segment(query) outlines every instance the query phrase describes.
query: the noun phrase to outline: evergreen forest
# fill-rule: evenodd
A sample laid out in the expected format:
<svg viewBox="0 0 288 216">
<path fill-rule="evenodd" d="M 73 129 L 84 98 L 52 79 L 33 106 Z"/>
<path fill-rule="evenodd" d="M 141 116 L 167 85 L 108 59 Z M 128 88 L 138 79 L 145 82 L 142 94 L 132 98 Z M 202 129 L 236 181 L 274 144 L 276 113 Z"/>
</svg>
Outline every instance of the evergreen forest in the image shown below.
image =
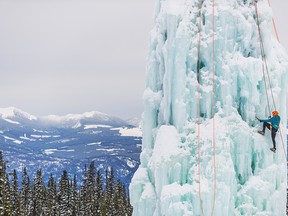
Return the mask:
<svg viewBox="0 0 288 216">
<path fill-rule="evenodd" d="M 104 178 L 102 172 L 96 170 L 94 162 L 90 163 L 89 167 L 85 166 L 83 176 L 80 183 L 75 174 L 73 179 L 68 178 L 70 175 L 64 170 L 58 182 L 51 174 L 47 184 L 44 183 L 42 169 L 38 170 L 32 180 L 26 168 L 23 168 L 21 184 L 18 180 L 18 175 L 15 169 L 12 173 L 7 173 L 7 162 L 3 159 L 3 154 L 0 150 L 0 216 L 88 216 L 128 216 L 132 215 L 132 208 L 126 188 L 119 180 L 115 179 L 113 168 L 106 169 Z"/>
</svg>

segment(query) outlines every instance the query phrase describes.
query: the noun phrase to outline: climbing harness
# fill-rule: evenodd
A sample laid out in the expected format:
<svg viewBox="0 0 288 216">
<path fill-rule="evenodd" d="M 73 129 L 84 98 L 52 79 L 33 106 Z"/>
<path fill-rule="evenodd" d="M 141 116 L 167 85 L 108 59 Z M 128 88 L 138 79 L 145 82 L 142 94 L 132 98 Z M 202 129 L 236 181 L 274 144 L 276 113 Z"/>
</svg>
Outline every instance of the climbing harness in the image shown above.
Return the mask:
<svg viewBox="0 0 288 216">
<path fill-rule="evenodd" d="M 267 99 L 267 103 L 269 111 L 270 114 L 271 112 L 271 108 L 269 102 L 268 92 L 267 87 L 267 83 L 265 73 L 265 69 L 266 69 L 267 76 L 271 95 L 274 108 L 274 110 L 278 110 L 277 109 L 275 101 L 274 96 L 272 89 L 271 81 L 268 68 L 267 61 L 265 54 L 265 52 L 262 35 L 261 34 L 261 29 L 259 19 L 259 15 L 258 11 L 257 0 L 254 1 L 254 2 L 256 17 L 256 21 L 258 28 L 259 39 L 260 43 L 260 47 L 262 59 L 262 70 L 264 83 Z M 287 155 L 285 147 L 284 140 L 282 134 L 281 126 L 279 124 L 279 130 L 283 148 L 286 160 L 287 162 Z M 273 17 L 272 21 L 274 26 L 274 30 L 278 41 L 279 41 L 278 33 L 277 31 L 275 22 Z M 270 1 L 268 0 L 268 3 L 270 7 Z M 264 67 L 265 64 L 265 68 Z"/>
<path fill-rule="evenodd" d="M 202 17 L 202 10 L 203 0 L 200 0 L 199 7 L 199 28 L 198 51 L 197 71 L 198 91 L 198 176 L 199 186 L 198 190 L 199 194 L 200 206 L 202 213 L 203 216 L 204 216 L 204 212 L 202 200 L 201 195 L 201 141 L 200 137 L 201 113 L 201 90 L 200 71 L 201 73 L 200 66 L 200 60 L 201 56 L 200 55 L 201 49 Z M 215 46 L 215 0 L 212 0 L 212 91 L 211 108 L 211 112 L 213 119 L 212 128 L 213 126 L 212 135 L 213 154 L 214 170 L 214 191 L 212 211 L 211 215 L 213 216 L 214 214 L 216 198 L 216 153 L 215 130 L 215 98 L 214 100 L 215 94 L 215 87 L 214 82 L 215 78 L 215 57 L 214 59 Z"/>
</svg>

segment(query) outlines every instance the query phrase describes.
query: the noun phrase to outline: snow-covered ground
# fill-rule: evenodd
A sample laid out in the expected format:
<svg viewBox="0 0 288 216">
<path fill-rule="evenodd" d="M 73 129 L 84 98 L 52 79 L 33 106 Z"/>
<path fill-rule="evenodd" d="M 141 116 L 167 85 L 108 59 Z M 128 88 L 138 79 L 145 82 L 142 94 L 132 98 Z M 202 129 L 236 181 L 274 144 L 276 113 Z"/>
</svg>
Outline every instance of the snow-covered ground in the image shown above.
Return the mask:
<svg viewBox="0 0 288 216">
<path fill-rule="evenodd" d="M 140 137 L 142 137 L 142 132 L 141 128 L 114 128 L 110 130 L 119 130 L 119 132 L 121 135 L 122 136 Z"/>
</svg>

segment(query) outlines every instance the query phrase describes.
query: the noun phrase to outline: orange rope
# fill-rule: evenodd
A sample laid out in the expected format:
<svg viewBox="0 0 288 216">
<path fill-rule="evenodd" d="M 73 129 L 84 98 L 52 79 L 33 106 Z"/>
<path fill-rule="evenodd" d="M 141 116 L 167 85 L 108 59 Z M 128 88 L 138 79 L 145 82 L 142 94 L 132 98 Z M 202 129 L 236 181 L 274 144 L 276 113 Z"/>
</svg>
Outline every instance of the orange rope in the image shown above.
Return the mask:
<svg viewBox="0 0 288 216">
<path fill-rule="evenodd" d="M 276 36 L 279 43 L 280 43 L 279 35 L 277 29 L 276 24 L 274 18 L 275 17 L 272 17 L 272 21 L 275 33 Z M 268 0 L 268 3 L 271 8 L 270 0 Z"/>
<path fill-rule="evenodd" d="M 201 41 L 202 23 L 202 0 L 200 0 L 199 6 L 200 11 L 199 18 L 199 31 L 198 50 L 198 60 L 197 69 L 198 75 L 197 73 L 198 87 L 198 179 L 199 183 L 198 190 L 199 194 L 200 206 L 202 213 L 203 216 L 204 216 L 204 212 L 202 200 L 201 195 L 201 153 L 200 134 L 200 129 L 201 119 L 200 115 L 201 113 L 200 108 L 201 110 L 201 95 L 200 90 L 201 92 L 200 75 L 200 57 Z"/>
<path fill-rule="evenodd" d="M 212 0 L 212 103 L 211 103 L 213 123 L 212 141 L 213 145 L 214 169 L 214 193 L 213 202 L 212 211 L 211 215 L 213 216 L 214 214 L 216 199 L 216 187 L 217 189 L 216 180 L 216 151 L 215 132 L 215 55 L 214 57 L 215 53 L 215 0 Z"/>
<path fill-rule="evenodd" d="M 266 67 L 266 71 L 268 79 L 271 95 L 273 101 L 274 109 L 277 110 L 277 109 L 273 93 L 272 89 L 271 80 L 269 74 L 269 70 L 267 64 L 266 56 L 265 55 L 265 51 L 263 43 L 263 40 L 261 34 L 261 30 L 259 20 L 258 10 L 257 6 L 257 2 L 255 0 L 255 6 L 256 16 L 259 33 L 260 44 L 262 59 L 264 62 Z M 286 160 L 287 162 L 288 160 L 287 155 L 285 147 L 284 140 L 282 134 L 281 125 L 279 125 L 279 127 L 280 135 L 284 152 Z M 266 93 L 267 95 L 267 85 L 265 77 L 265 73 L 264 76 L 263 74 L 264 78 Z M 267 96 L 267 98 L 269 104 L 269 99 Z M 275 28 L 276 31 L 275 31 L 277 35 L 277 31 Z M 268 0 L 269 4 L 270 6 L 270 4 L 269 0 Z M 269 107 L 270 112 L 271 114 L 271 111 Z"/>
</svg>

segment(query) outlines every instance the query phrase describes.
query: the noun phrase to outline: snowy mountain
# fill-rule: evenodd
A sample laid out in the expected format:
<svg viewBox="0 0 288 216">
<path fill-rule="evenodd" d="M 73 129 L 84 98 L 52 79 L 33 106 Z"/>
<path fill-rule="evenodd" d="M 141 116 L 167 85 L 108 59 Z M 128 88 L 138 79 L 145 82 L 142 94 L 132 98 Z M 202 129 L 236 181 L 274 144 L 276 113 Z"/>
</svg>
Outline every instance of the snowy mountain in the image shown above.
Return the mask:
<svg viewBox="0 0 288 216">
<path fill-rule="evenodd" d="M 288 61 L 286 52 L 276 39 L 272 22 L 272 12 L 267 1 L 237 0 L 227 0 L 215 1 L 215 7 L 212 7 L 212 1 L 172 0 L 156 0 L 155 26 L 152 31 L 144 99 L 143 132 L 143 147 L 141 155 L 141 163 L 132 180 L 130 187 L 130 194 L 134 216 L 183 216 L 198 215 L 233 216 L 247 215 L 286 216 L 286 189 L 287 185 L 286 136 L 283 136 L 283 147 L 279 132 L 276 136 L 277 151 L 274 153 L 268 149 L 272 147 L 271 134 L 268 130 L 264 137 L 256 132 L 263 128 L 255 116 L 266 119 L 274 109 L 278 110 L 282 118 L 281 127 L 284 134 L 286 126 L 286 104 Z M 259 17 L 259 29 L 257 23 Z"/>
<path fill-rule="evenodd" d="M 83 169 L 85 164 L 90 163 L 93 159 L 98 168 L 114 167 L 117 176 L 127 184 L 129 184 L 132 176 L 139 164 L 139 156 L 141 148 L 142 136 L 141 129 L 133 126 L 127 122 L 116 117 L 112 117 L 106 114 L 98 112 L 89 112 L 81 114 L 71 114 L 64 116 L 57 116 L 53 115 L 41 117 L 36 117 L 20 110 L 15 108 L 8 108 L 4 109 L 0 109 L 0 148 L 4 153 L 6 159 L 8 159 L 10 169 L 16 169 L 21 172 L 24 165 L 33 173 L 41 167 L 45 174 L 45 180 L 51 172 L 58 177 L 65 168 L 70 174 L 79 173 Z"/>
<path fill-rule="evenodd" d="M 127 119 L 126 122 L 127 122 L 131 125 L 135 126 L 136 127 L 141 127 L 141 119 L 134 117 L 136 118 Z"/>
<path fill-rule="evenodd" d="M 8 107 L 10 108 L 0 108 L 0 117 L 4 120 L 10 123 L 19 124 L 21 124 L 16 120 L 25 121 L 36 121 L 37 119 L 38 118 L 34 116 L 19 109 L 12 107 Z"/>
</svg>

